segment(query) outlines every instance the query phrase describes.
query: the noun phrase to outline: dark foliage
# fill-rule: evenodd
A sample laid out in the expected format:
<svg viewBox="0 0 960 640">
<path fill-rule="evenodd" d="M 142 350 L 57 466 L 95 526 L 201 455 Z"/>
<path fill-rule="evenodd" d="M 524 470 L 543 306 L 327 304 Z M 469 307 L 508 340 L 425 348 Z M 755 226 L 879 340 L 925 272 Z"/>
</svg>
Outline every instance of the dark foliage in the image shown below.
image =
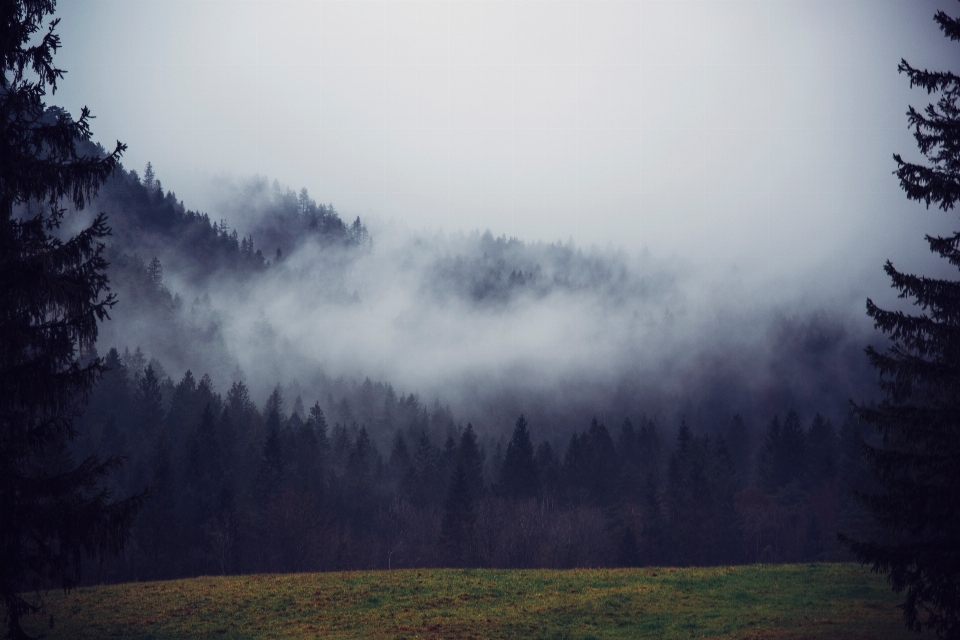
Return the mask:
<svg viewBox="0 0 960 640">
<path fill-rule="evenodd" d="M 861 491 L 861 498 L 884 529 L 884 534 L 848 542 L 857 557 L 887 575 L 896 592 L 907 592 L 903 607 L 906 624 L 913 629 L 933 628 L 940 637 L 960 637 L 960 407 L 960 282 L 902 274 L 888 261 L 885 268 L 901 298 L 911 300 L 922 311 L 915 315 L 881 309 L 868 299 L 867 313 L 894 344 L 886 351 L 866 349 L 871 363 L 880 375 L 880 385 L 886 396 L 878 406 L 857 405 L 856 414 L 865 422 L 875 427 L 882 440 L 862 446 L 866 462 L 876 482 L 874 490 Z M 960 196 L 960 77 L 950 72 L 920 71 L 902 60 L 899 70 L 909 76 L 911 83 L 941 97 L 922 112 L 909 108 L 908 118 L 920 151 L 929 163 L 925 165 L 909 163 L 896 154 L 898 177 L 908 198 L 952 210 Z M 932 252 L 960 267 L 960 233 L 949 237 L 927 237 Z M 960 41 L 960 22 L 940 11 L 935 18 L 945 36 Z"/>
<path fill-rule="evenodd" d="M 414 395 L 398 396 L 389 386 L 367 380 L 333 387 L 339 393 L 315 391 L 318 399 L 308 411 L 296 398 L 289 409 L 278 386 L 258 409 L 243 382 L 234 382 L 222 398 L 204 375 L 199 382 L 189 371 L 174 385 L 155 359 L 147 366 L 141 353 L 109 351 L 104 360 L 114 365 L 94 390 L 89 410 L 80 420 L 91 438 L 75 444 L 94 449 L 112 443 L 130 457 L 129 473 L 115 476 L 116 491 L 128 491 L 149 480 L 154 492 L 133 532 L 136 543 L 121 561 L 106 564 L 102 574 L 108 580 L 168 578 L 217 573 L 435 566 L 555 567 L 733 563 L 744 561 L 799 561 L 841 558 L 832 542 L 839 525 L 851 533 L 866 530 L 853 502 L 841 503 L 838 486 L 862 488 L 862 469 L 853 462 L 860 441 L 845 422 L 838 454 L 829 423 L 816 416 L 808 425 L 793 416 L 797 436 L 807 444 L 787 484 L 797 490 L 770 495 L 749 481 L 741 487 L 727 435 L 740 427 L 713 434 L 683 426 L 674 447 L 664 446 L 654 420 L 623 421 L 615 440 L 599 420 L 594 420 L 557 452 L 549 441 L 534 442 L 525 420 L 517 420 L 498 457 L 496 439 L 459 426 L 438 402 L 428 409 Z M 752 469 L 755 458 L 749 450 L 735 452 Z M 109 409 L 127 402 L 138 408 L 129 414 Z M 349 420 L 327 428 L 327 415 Z M 738 447 L 752 439 L 748 432 L 739 434 Z"/>
<path fill-rule="evenodd" d="M 66 445 L 77 436 L 73 421 L 105 367 L 93 351 L 100 323 L 115 300 L 108 292 L 102 241 L 109 233 L 103 213 L 75 237 L 62 238 L 58 232 L 68 205 L 81 210 L 115 168 L 124 146 L 118 143 L 112 154 L 79 154 L 77 145 L 90 140 L 90 114 L 85 107 L 77 120 L 42 101 L 48 87 L 53 92 L 62 73 L 51 61 L 60 44 L 53 20 L 38 42 L 33 38 L 55 6 L 54 0 L 4 1 L 0 7 L 0 595 L 11 638 L 25 638 L 20 622 L 23 615 L 41 610 L 41 601 L 27 597 L 26 590 L 57 584 L 67 589 L 77 581 L 83 557 L 119 550 L 141 497 L 116 502 L 102 481 L 121 464 L 120 457 L 89 457 L 76 464 Z"/>
<path fill-rule="evenodd" d="M 513 434 L 505 452 L 500 474 L 499 489 L 502 495 L 511 498 L 530 498 L 539 494 L 539 476 L 534 455 L 534 450 L 525 418 L 522 414 L 517 420 Z"/>
</svg>

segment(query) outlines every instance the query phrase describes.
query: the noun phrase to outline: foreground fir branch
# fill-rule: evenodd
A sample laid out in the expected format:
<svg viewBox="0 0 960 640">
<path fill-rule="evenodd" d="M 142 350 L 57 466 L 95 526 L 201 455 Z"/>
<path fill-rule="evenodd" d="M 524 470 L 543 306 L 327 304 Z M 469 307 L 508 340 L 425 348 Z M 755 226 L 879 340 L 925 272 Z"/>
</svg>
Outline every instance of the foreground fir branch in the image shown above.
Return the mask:
<svg viewBox="0 0 960 640">
<path fill-rule="evenodd" d="M 121 463 L 119 458 L 89 457 L 78 464 L 68 453 L 68 443 L 77 435 L 72 423 L 104 368 L 100 359 L 86 357 L 96 342 L 99 324 L 115 301 L 108 291 L 102 239 L 109 234 L 104 215 L 97 216 L 89 228 L 70 238 L 57 234 L 68 205 L 80 210 L 113 171 L 125 146 L 119 143 L 112 154 L 78 155 L 77 144 L 90 141 L 89 113 L 85 108 L 76 122 L 60 109 L 46 107 L 42 100 L 47 88 L 53 91 L 64 72 L 53 66 L 52 57 L 60 45 L 53 20 L 37 45 L 27 46 L 55 5 L 52 0 L 3 1 L 0 5 L 0 602 L 11 638 L 26 638 L 21 626 L 23 615 L 42 610 L 42 602 L 27 591 L 56 584 L 66 589 L 77 582 L 82 557 L 119 550 L 141 498 L 116 501 L 100 482 Z"/>
<path fill-rule="evenodd" d="M 860 492 L 860 497 L 884 529 L 883 535 L 847 541 L 858 558 L 886 575 L 896 591 L 907 594 L 902 607 L 907 625 L 912 629 L 933 628 L 941 638 L 960 638 L 960 417 L 960 281 L 929 278 L 901 273 L 888 261 L 885 268 L 901 298 L 911 300 L 921 311 L 915 315 L 885 310 L 867 300 L 867 311 L 878 329 L 886 333 L 894 344 L 887 350 L 866 349 L 871 362 L 880 375 L 886 398 L 879 406 L 856 406 L 859 418 L 875 427 L 882 441 L 864 448 L 865 459 L 876 481 L 876 490 Z M 950 72 L 921 71 L 902 60 L 899 70 L 909 76 L 911 84 L 941 95 L 939 100 L 921 112 L 911 107 L 907 116 L 920 150 L 929 164 L 908 163 L 895 154 L 901 186 L 910 199 L 952 211 L 960 195 L 960 77 Z M 926 237 L 932 251 L 960 268 L 960 233 L 949 237 Z M 941 11 L 934 16 L 945 36 L 960 41 L 960 22 Z"/>
</svg>

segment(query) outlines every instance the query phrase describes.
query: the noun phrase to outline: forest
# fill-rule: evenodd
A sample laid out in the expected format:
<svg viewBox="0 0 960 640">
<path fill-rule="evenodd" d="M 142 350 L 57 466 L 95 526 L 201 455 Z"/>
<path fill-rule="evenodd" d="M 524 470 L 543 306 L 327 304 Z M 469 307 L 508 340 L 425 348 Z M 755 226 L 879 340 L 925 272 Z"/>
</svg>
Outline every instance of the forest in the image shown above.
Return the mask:
<svg viewBox="0 0 960 640">
<path fill-rule="evenodd" d="M 299 395 L 289 401 L 279 384 L 259 408 L 242 381 L 234 382 L 224 395 L 215 391 L 208 375 L 197 378 L 189 371 L 175 384 L 156 361 L 145 363 L 142 352 L 106 353 L 107 368 L 82 419 L 84 437 L 76 442 L 78 456 L 94 452 L 128 457 L 123 469 L 113 479 L 118 496 L 149 486 L 150 496 L 123 556 L 100 567 L 89 579 L 126 581 L 214 574 L 444 566 L 568 568 L 572 567 L 694 565 L 835 560 L 845 557 L 836 540 L 837 530 L 860 534 L 869 523 L 849 492 L 869 481 L 858 455 L 863 435 L 852 418 L 838 428 L 818 414 L 805 422 L 793 409 L 772 417 L 756 442 L 739 416 L 732 416 L 721 433 L 694 435 L 684 422 L 676 430 L 641 416 L 610 428 L 595 418 L 559 449 L 531 433 L 543 430 L 519 416 L 508 438 L 482 439 L 469 423 L 464 427 L 440 406 L 426 407 L 414 395 L 398 396 L 391 387 L 366 380 L 342 397 L 307 406 Z M 392 433 L 389 449 L 381 451 L 374 439 Z"/>
<path fill-rule="evenodd" d="M 98 344 L 106 368 L 79 420 L 73 456 L 121 456 L 126 462 L 109 480 L 115 496 L 149 492 L 122 555 L 102 562 L 84 578 L 91 581 L 123 581 L 238 573 L 450 566 L 555 568 L 722 564 L 835 560 L 850 557 L 837 541 L 837 531 L 860 535 L 873 525 L 850 491 L 867 487 L 870 479 L 859 456 L 864 429 L 831 395 L 774 397 L 745 417 L 720 404 L 688 418 L 681 412 L 631 411 L 629 406 L 600 402 L 588 418 L 557 423 L 545 412 L 526 413 L 517 398 L 479 418 L 478 429 L 438 398 L 430 403 L 413 390 L 397 393 L 392 383 L 317 373 L 304 385 L 280 370 L 262 401 L 229 353 L 222 316 L 209 297 L 219 286 L 250 287 L 310 246 L 329 276 L 327 305 L 358 305 L 358 295 L 343 288 L 350 269 L 369 255 L 376 241 L 359 220 L 345 225 L 332 205 L 317 205 L 304 189 L 298 194 L 259 178 L 243 186 L 247 234 L 185 207 L 147 165 L 142 177 L 121 167 L 103 185 L 96 204 L 113 210 L 108 273 L 120 301 Z M 438 254 L 419 245 L 430 257 L 421 275 L 426 296 L 441 305 L 454 298 L 478 313 L 509 313 L 521 300 L 542 301 L 560 293 L 656 301 L 675 298 L 675 271 L 666 269 L 639 279 L 621 256 L 583 252 L 565 244 L 528 244 L 486 233 L 456 245 L 462 252 Z M 168 375 L 162 354 L 197 366 L 235 364 L 228 380 L 217 384 L 207 370 Z M 116 340 L 130 335 L 150 341 L 158 355 Z M 495 390 L 487 398 L 492 405 L 506 397 Z M 175 287 L 195 293 L 189 305 Z M 253 371 L 261 390 L 265 372 Z M 820 402 L 830 418 L 810 407 Z"/>
</svg>

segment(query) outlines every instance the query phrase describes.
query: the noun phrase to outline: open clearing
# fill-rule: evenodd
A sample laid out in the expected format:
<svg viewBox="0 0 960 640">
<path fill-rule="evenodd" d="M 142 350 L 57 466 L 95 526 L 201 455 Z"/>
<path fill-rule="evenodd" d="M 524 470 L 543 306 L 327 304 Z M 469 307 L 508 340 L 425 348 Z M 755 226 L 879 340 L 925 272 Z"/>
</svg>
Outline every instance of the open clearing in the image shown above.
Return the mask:
<svg viewBox="0 0 960 640">
<path fill-rule="evenodd" d="M 763 565 L 684 569 L 664 568 L 549 571 L 541 570 L 417 570 L 216 577 L 83 588 L 68 593 L 52 592 L 46 595 L 47 616 L 28 618 L 26 629 L 50 639 L 115 638 L 542 638 L 546 639 L 631 638 L 917 638 L 905 629 L 893 594 L 883 578 L 852 564 L 811 564 L 807 565 Z"/>
</svg>

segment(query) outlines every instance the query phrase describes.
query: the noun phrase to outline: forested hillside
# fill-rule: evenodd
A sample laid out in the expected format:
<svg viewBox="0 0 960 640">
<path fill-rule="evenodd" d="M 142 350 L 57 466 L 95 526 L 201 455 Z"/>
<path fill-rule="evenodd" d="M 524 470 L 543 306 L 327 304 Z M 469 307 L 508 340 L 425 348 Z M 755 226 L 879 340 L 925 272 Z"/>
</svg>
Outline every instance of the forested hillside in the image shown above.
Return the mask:
<svg viewBox="0 0 960 640">
<path fill-rule="evenodd" d="M 862 434 L 845 412 L 850 393 L 868 386 L 851 328 L 827 313 L 762 320 L 770 346 L 739 351 L 740 369 L 730 369 L 729 357 L 743 342 L 733 333 L 713 333 L 693 361 L 657 344 L 697 331 L 684 267 L 666 261 L 640 264 L 618 251 L 583 250 L 570 243 L 528 243 L 487 233 L 456 237 L 373 237 L 359 219 L 347 226 L 332 207 L 257 177 L 231 193 L 237 228 L 186 208 L 147 165 L 143 175 L 120 169 L 101 190 L 98 206 L 111 214 L 110 277 L 120 301 L 98 342 L 108 368 L 82 418 L 75 454 L 125 455 L 128 461 L 114 479 L 118 495 L 150 487 L 150 498 L 123 558 L 101 569 L 100 579 L 123 580 L 247 572 L 430 566 L 544 567 L 674 565 L 837 559 L 836 531 L 861 531 L 867 521 L 847 496 L 865 481 L 857 456 Z M 448 354 L 468 367 L 477 356 L 469 336 L 498 350 L 483 322 L 504 326 L 527 323 L 532 312 L 581 328 L 585 320 L 624 332 L 616 341 L 589 337 L 610 371 L 597 376 L 591 362 L 562 366 L 566 380 L 548 377 L 538 362 L 525 363 L 514 373 L 431 388 L 438 395 L 426 401 L 412 379 L 377 380 L 355 364 L 343 371 L 323 354 L 340 349 L 364 358 L 366 340 L 381 340 L 364 327 L 399 290 L 433 334 L 400 355 L 425 358 L 442 373 Z M 475 325 L 465 340 L 440 349 L 447 327 L 444 315 Z M 237 336 L 244 315 L 254 316 L 246 340 Z M 383 330 L 411 313 L 391 311 Z M 299 322 L 310 329 L 294 339 L 288 328 Z M 348 319 L 344 328 L 325 324 L 340 313 Z M 501 368 L 516 368 L 505 351 Z M 630 340 L 649 343 L 645 351 L 629 345 Z"/>
</svg>

